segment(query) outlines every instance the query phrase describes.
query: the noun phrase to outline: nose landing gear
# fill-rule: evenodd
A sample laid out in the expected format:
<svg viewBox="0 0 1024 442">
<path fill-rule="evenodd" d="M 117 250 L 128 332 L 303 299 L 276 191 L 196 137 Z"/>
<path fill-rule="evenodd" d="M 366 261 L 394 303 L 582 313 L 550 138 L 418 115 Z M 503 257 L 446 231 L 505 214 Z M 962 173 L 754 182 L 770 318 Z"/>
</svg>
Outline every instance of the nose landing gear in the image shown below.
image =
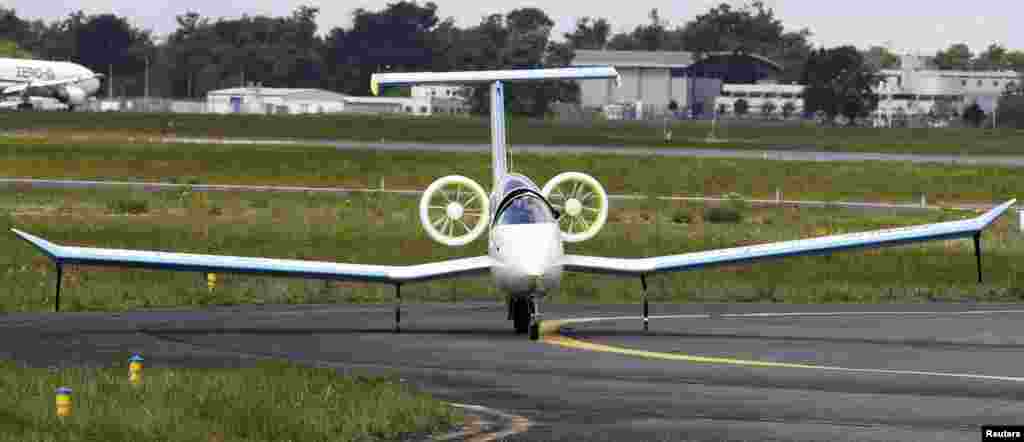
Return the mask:
<svg viewBox="0 0 1024 442">
<path fill-rule="evenodd" d="M 510 298 L 509 309 L 509 317 L 513 322 L 515 330 L 517 334 L 524 334 L 529 332 L 531 340 L 535 340 L 539 338 L 539 326 L 540 316 L 536 297 L 532 296 L 514 296 Z"/>
</svg>

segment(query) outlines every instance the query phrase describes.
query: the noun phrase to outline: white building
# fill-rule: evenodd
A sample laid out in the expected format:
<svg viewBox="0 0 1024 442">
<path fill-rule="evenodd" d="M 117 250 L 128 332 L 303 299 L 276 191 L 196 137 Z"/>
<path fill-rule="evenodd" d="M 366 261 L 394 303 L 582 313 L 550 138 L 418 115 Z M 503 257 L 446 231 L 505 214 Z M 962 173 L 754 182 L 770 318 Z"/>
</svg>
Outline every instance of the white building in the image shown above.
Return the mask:
<svg viewBox="0 0 1024 442">
<path fill-rule="evenodd" d="M 679 71 L 691 65 L 694 60 L 689 52 L 576 50 L 572 65 L 578 66 L 597 65 L 609 65 L 615 67 L 621 78 L 621 86 L 616 88 L 613 80 L 590 80 L 578 82 L 580 89 L 580 104 L 587 108 L 605 108 L 610 105 L 633 104 L 639 102 L 646 113 L 663 112 L 667 110 L 670 101 L 674 100 L 682 108 L 688 103 L 687 96 L 688 88 L 687 79 L 679 75 L 673 75 L 673 70 Z"/>
<path fill-rule="evenodd" d="M 439 99 L 458 99 L 463 97 L 467 88 L 463 86 L 435 85 L 420 85 L 411 87 L 411 98 Z"/>
<path fill-rule="evenodd" d="M 460 115 L 469 113 L 470 109 L 469 100 L 465 97 L 472 89 L 462 86 L 436 85 L 424 85 L 411 87 L 411 98 L 430 101 L 431 114 L 454 115 Z"/>
<path fill-rule="evenodd" d="M 345 106 L 344 101 L 347 95 L 319 89 L 300 89 L 257 87 L 241 87 L 211 91 L 207 95 L 207 112 L 214 113 L 301 114 L 342 112 Z"/>
<path fill-rule="evenodd" d="M 964 108 L 976 102 L 987 113 L 991 113 L 999 96 L 1009 87 L 1015 87 L 1020 80 L 1020 74 L 1013 71 L 961 71 L 926 69 L 922 58 L 913 56 L 902 56 L 902 69 L 889 69 L 879 72 L 884 78 L 877 89 L 879 96 L 878 114 L 889 116 L 897 114 L 912 115 L 926 114 L 934 110 L 937 103 L 947 102 L 960 114 Z"/>
<path fill-rule="evenodd" d="M 345 105 L 344 112 L 371 113 L 403 113 L 421 116 L 431 115 L 433 112 L 433 107 L 430 99 L 422 98 L 396 97 L 375 97 L 347 96 L 343 99 Z"/>
<path fill-rule="evenodd" d="M 765 102 L 772 102 L 774 106 L 773 115 L 781 115 L 787 104 L 792 106 L 794 116 L 803 112 L 804 103 L 803 96 L 803 85 L 766 84 L 723 84 L 721 93 L 715 100 L 717 111 L 721 114 L 735 114 L 735 103 L 740 100 L 744 100 L 748 106 L 747 114 L 760 115 Z"/>
<path fill-rule="evenodd" d="M 589 80 L 579 82 L 581 105 L 586 108 L 602 108 L 611 119 L 632 106 L 639 115 L 655 117 L 665 114 L 671 102 L 676 102 L 679 112 L 709 115 L 724 82 L 752 82 L 768 78 L 781 71 L 781 66 L 770 60 L 755 54 L 744 54 L 729 52 L 706 53 L 699 58 L 688 52 L 658 51 L 629 51 L 577 50 L 572 65 L 577 66 L 608 65 L 614 66 L 621 76 L 621 87 L 615 89 L 613 80 Z"/>
<path fill-rule="evenodd" d="M 254 87 L 244 87 L 210 91 L 207 96 L 206 112 L 214 113 L 300 114 L 349 112 L 368 113 L 405 113 L 415 115 L 431 115 L 433 107 L 429 98 L 388 97 L 364 97 L 352 96 L 319 89 L 301 89 Z"/>
</svg>

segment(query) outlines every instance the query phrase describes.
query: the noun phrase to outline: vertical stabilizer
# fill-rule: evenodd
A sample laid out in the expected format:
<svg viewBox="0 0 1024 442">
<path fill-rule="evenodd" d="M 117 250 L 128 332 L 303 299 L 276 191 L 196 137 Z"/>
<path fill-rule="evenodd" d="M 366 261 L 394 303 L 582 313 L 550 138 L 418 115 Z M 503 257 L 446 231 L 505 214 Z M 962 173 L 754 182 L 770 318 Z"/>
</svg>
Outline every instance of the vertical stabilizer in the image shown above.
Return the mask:
<svg viewBox="0 0 1024 442">
<path fill-rule="evenodd" d="M 508 173 L 507 156 L 507 149 L 505 129 L 504 94 L 502 81 L 494 81 L 491 85 L 491 104 L 490 108 L 492 140 L 492 160 L 493 182 L 491 192 L 496 192 L 504 176 Z"/>
</svg>

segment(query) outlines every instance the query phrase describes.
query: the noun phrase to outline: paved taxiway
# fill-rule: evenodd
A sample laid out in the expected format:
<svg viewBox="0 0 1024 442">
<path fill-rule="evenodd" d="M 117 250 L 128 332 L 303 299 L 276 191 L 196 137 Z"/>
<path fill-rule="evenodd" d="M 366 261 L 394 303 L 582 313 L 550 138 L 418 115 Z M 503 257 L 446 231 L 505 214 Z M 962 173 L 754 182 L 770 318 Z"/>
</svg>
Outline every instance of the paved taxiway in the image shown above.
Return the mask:
<svg viewBox="0 0 1024 442">
<path fill-rule="evenodd" d="M 563 323 L 563 333 L 537 343 L 512 333 L 502 305 L 486 303 L 407 305 L 402 334 L 391 333 L 392 309 L 386 305 L 272 306 L 225 307 L 199 311 L 156 311 L 121 313 L 8 314 L 0 317 L 0 357 L 42 366 L 66 364 L 107 364 L 141 351 L 150 365 L 236 366 L 270 355 L 349 370 L 392 373 L 448 401 L 485 405 L 530 420 L 529 430 L 508 440 L 980 440 L 980 424 L 1019 424 L 1024 407 L 1024 305 L 938 304 L 850 306 L 752 305 L 652 305 L 652 315 L 684 315 L 652 319 L 650 333 L 644 333 L 639 319 Z M 639 306 L 542 306 L 547 319 L 636 316 Z"/>
</svg>

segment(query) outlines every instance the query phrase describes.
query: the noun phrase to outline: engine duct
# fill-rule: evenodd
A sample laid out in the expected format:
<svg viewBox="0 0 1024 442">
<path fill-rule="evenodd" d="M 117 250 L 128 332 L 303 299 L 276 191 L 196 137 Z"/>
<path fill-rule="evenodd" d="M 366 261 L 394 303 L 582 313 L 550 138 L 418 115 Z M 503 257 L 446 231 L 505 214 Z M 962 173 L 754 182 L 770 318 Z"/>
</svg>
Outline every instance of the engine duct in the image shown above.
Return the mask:
<svg viewBox="0 0 1024 442">
<path fill-rule="evenodd" d="M 436 241 L 449 246 L 462 246 L 471 242 L 477 238 L 486 230 L 489 219 L 489 200 L 483 188 L 474 181 L 464 176 L 452 175 L 435 180 L 424 192 L 421 198 L 419 208 L 421 224 L 429 236 Z"/>
<path fill-rule="evenodd" d="M 57 94 L 58 99 L 66 104 L 75 105 L 80 105 L 86 102 L 86 94 L 84 90 L 76 86 L 64 86 Z"/>
<path fill-rule="evenodd" d="M 542 190 L 542 194 L 555 208 L 561 212 L 561 216 L 558 221 L 563 240 L 567 242 L 580 242 L 590 239 L 599 232 L 606 222 L 608 211 L 608 197 L 602 185 L 595 179 L 589 175 L 578 172 L 565 172 L 554 177 L 546 183 Z"/>
</svg>

